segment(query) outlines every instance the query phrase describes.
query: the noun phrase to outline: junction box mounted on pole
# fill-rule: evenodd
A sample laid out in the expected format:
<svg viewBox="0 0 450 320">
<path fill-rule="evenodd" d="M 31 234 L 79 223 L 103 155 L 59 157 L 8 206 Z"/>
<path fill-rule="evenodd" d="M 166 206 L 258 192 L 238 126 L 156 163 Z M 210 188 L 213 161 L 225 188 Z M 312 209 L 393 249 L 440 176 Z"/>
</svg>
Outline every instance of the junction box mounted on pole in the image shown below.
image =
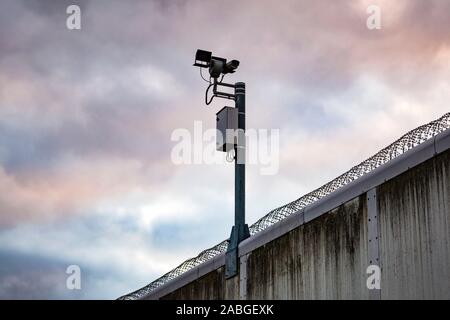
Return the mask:
<svg viewBox="0 0 450 320">
<path fill-rule="evenodd" d="M 217 133 L 222 136 L 217 138 L 217 150 L 227 152 L 234 151 L 235 171 L 235 222 L 232 228 L 231 234 L 226 254 L 225 275 L 227 279 L 235 276 L 238 272 L 238 244 L 250 236 L 248 225 L 245 222 L 245 152 L 246 148 L 245 133 L 245 83 L 239 82 L 232 84 L 224 83 L 223 79 L 226 74 L 234 73 L 239 65 L 239 61 L 235 60 L 228 61 L 224 58 L 213 56 L 211 52 L 197 49 L 194 66 L 200 67 L 200 73 L 203 79 L 209 83 L 205 95 L 205 102 L 208 106 L 215 97 L 230 99 L 235 101 L 235 107 L 225 107 L 216 114 L 217 125 Z M 209 73 L 209 79 L 205 79 L 201 73 L 204 68 L 208 69 Z M 219 87 L 233 89 L 234 93 L 219 90 Z M 208 94 L 212 87 L 212 94 L 209 99 Z"/>
<path fill-rule="evenodd" d="M 216 113 L 216 133 L 217 131 L 216 147 L 217 151 L 227 152 L 234 151 L 234 149 L 237 145 L 237 137 L 236 133 L 238 129 L 238 112 L 237 108 L 231 107 L 226 106 Z"/>
</svg>

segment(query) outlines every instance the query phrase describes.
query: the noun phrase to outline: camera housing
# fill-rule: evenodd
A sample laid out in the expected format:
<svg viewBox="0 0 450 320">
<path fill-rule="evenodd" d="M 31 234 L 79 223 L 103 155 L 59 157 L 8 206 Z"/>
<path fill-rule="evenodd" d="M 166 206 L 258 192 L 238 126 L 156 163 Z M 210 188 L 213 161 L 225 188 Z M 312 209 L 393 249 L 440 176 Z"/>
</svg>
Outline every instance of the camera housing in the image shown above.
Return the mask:
<svg viewBox="0 0 450 320">
<path fill-rule="evenodd" d="M 226 63 L 224 73 L 234 73 L 236 69 L 237 69 L 240 63 L 238 60 L 231 60 L 230 62 Z"/>
<path fill-rule="evenodd" d="M 239 65 L 239 60 L 232 60 L 227 63 L 227 59 L 219 57 L 213 56 L 211 52 L 203 50 L 198 49 L 195 56 L 195 63 L 192 65 L 202 68 L 209 68 L 209 72 L 211 77 L 215 79 L 219 78 L 222 75 L 235 72 Z"/>
<path fill-rule="evenodd" d="M 216 57 L 212 57 L 211 62 L 210 60 L 209 72 L 211 77 L 214 78 L 218 78 L 221 74 L 225 74 L 226 63 L 226 59 Z"/>
</svg>

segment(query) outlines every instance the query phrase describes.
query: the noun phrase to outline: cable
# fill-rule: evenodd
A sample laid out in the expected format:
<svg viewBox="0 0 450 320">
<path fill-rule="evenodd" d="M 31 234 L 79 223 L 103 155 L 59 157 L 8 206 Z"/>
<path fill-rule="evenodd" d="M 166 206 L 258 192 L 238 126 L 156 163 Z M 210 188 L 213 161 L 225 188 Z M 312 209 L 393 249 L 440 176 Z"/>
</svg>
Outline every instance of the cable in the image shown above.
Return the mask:
<svg viewBox="0 0 450 320">
<path fill-rule="evenodd" d="M 209 80 L 205 79 L 202 73 L 203 68 L 200 67 L 199 70 L 200 68 L 200 75 L 202 79 L 206 82 L 211 83 L 211 76 Z"/>
<path fill-rule="evenodd" d="M 206 90 L 205 95 L 205 103 L 206 105 L 210 105 L 212 101 L 215 96 L 216 95 L 212 95 L 211 99 L 208 102 L 208 93 L 210 89 L 214 84 L 212 83 L 210 83 Z"/>
<path fill-rule="evenodd" d="M 214 97 L 214 94 L 208 102 L 208 92 L 212 85 L 214 84 L 211 81 L 211 76 L 209 80 L 205 79 L 202 72 L 202 68 L 198 68 L 200 69 L 200 75 L 201 77 L 204 81 L 209 83 L 209 85 L 206 90 L 205 95 L 205 103 L 206 105 L 210 105 L 211 104 Z M 223 77 L 222 78 L 223 80 Z"/>
</svg>

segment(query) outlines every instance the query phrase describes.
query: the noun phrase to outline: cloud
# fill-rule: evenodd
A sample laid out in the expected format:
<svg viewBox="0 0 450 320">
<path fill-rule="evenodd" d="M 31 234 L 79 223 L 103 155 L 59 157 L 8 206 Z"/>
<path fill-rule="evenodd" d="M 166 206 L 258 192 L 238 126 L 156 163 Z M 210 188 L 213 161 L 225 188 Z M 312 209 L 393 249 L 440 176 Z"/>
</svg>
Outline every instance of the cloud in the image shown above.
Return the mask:
<svg viewBox="0 0 450 320">
<path fill-rule="evenodd" d="M 82 212 L 86 207 L 94 206 L 106 198 L 115 198 L 124 192 L 131 192 L 140 187 L 150 188 L 139 174 L 145 175 L 145 170 L 139 162 L 122 159 L 115 159 L 111 157 L 107 159 L 94 158 L 89 161 L 85 158 L 81 160 L 76 158 L 66 159 L 50 169 L 44 170 L 38 170 L 22 172 L 18 174 L 9 173 L 0 167 L 1 212 L 0 225 L 11 225 L 22 222 L 37 222 L 66 214 L 74 214 Z"/>
<path fill-rule="evenodd" d="M 2 261 L 0 268 L 0 299 L 103 299 L 114 299 L 125 290 L 129 290 L 127 283 L 131 278 L 130 276 L 116 272 L 113 268 L 99 269 L 95 269 L 82 265 L 80 266 L 81 272 L 81 290 L 69 290 L 66 286 L 66 282 L 68 275 L 66 271 L 71 262 L 66 260 L 55 257 L 47 257 L 36 254 L 32 254 L 20 253 L 7 250 L 0 250 L 0 257 Z"/>
<path fill-rule="evenodd" d="M 207 109 L 203 105 L 205 85 L 192 65 L 196 48 L 212 49 L 216 55 L 240 59 L 239 72 L 228 77 L 229 81 L 245 80 L 247 84 L 247 127 L 280 129 L 280 173 L 274 176 L 261 176 L 257 167 L 249 166 L 247 172 L 247 218 L 251 223 L 273 208 L 293 200 L 333 178 L 374 153 L 407 131 L 448 112 L 450 62 L 450 4 L 446 1 L 291 1 L 249 0 L 236 2 L 191 0 L 187 1 L 76 1 L 82 9 L 82 30 L 67 31 L 65 8 L 74 1 L 28 1 L 4 0 L 0 14 L 0 234 L 3 261 L 8 262 L 0 273 L 3 278 L 3 297 L 72 297 L 59 288 L 61 266 L 76 259 L 91 271 L 97 283 L 79 297 L 110 297 L 120 291 L 135 289 L 189 257 L 227 237 L 233 220 L 233 166 L 175 166 L 170 159 L 172 130 L 179 128 L 191 129 L 195 120 L 203 121 L 204 129 L 215 127 L 215 111 L 224 106 L 224 101 L 216 101 Z M 371 31 L 366 28 L 368 4 L 378 4 L 382 11 L 382 30 Z M 35 272 L 29 269 L 14 271 L 18 265 L 43 265 Z"/>
</svg>

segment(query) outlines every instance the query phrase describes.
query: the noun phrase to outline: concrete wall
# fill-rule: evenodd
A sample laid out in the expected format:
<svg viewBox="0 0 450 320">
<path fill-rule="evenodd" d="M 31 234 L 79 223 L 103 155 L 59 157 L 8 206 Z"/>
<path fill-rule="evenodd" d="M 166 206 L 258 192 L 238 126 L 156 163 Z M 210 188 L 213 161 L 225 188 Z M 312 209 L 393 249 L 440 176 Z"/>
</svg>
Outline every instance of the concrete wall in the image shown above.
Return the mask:
<svg viewBox="0 0 450 320">
<path fill-rule="evenodd" d="M 450 152 L 448 148 L 436 156 L 436 145 L 434 141 L 420 148 L 412 159 L 411 154 L 385 168 L 326 199 L 320 203 L 291 216 L 257 235 L 252 237 L 240 246 L 240 276 L 225 281 L 222 255 L 195 273 L 187 274 L 185 281 L 181 277 L 145 298 L 178 299 L 366 299 L 433 298 L 450 299 Z M 366 269 L 370 264 L 379 264 L 381 268 L 381 291 L 368 291 L 366 284 L 367 276 Z"/>
<path fill-rule="evenodd" d="M 161 298 L 161 299 L 166 300 L 172 299 L 181 300 L 189 299 L 206 300 L 221 300 L 225 299 L 225 293 L 226 291 L 224 287 L 225 286 L 224 267 L 221 267 L 195 280 L 188 285 L 184 286 L 179 289 L 172 292 Z"/>
<path fill-rule="evenodd" d="M 247 298 L 252 299 L 340 299 L 367 298 L 365 270 L 367 266 L 367 246 L 365 197 L 361 196 L 314 220 L 293 230 L 285 235 L 251 252 L 247 259 Z"/>
<path fill-rule="evenodd" d="M 220 267 L 220 268 L 211 272 L 172 292 L 160 298 L 163 300 L 187 300 L 191 299 L 202 300 L 224 300 L 239 299 L 239 277 L 235 277 L 229 280 L 225 280 L 225 272 L 224 267 Z"/>
<path fill-rule="evenodd" d="M 380 257 L 382 269 L 382 286 L 381 295 L 382 299 L 417 299 L 450 298 L 450 151 L 434 158 L 377 188 L 379 213 Z"/>
</svg>

